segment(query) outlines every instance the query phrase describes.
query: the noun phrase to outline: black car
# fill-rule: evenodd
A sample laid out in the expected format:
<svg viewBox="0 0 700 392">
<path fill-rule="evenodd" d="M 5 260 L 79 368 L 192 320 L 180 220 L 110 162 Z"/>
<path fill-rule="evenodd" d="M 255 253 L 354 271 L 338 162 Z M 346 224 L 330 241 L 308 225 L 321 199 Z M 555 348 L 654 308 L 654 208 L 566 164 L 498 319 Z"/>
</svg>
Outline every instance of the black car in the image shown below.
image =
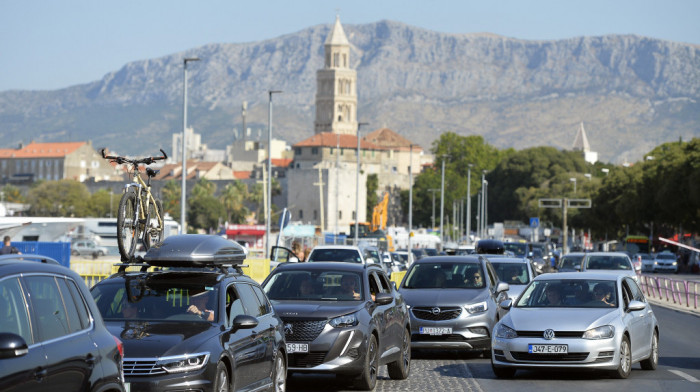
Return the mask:
<svg viewBox="0 0 700 392">
<path fill-rule="evenodd" d="M 357 388 L 370 390 L 375 387 L 379 366 L 388 365 L 388 374 L 393 379 L 405 379 L 409 376 L 411 352 L 410 341 L 410 323 L 406 305 L 401 295 L 379 266 L 349 263 L 325 262 L 280 264 L 263 282 L 263 287 L 284 324 L 290 372 L 332 373 L 354 378 Z"/>
<path fill-rule="evenodd" d="M 254 280 L 243 274 L 240 267 L 245 257 L 244 249 L 238 244 L 218 236 L 202 235 L 178 235 L 169 237 L 150 248 L 143 258 L 144 263 L 122 264 L 118 273 L 96 284 L 92 289 L 92 294 L 109 330 L 124 341 L 124 369 L 126 381 L 131 391 L 173 391 L 284 390 L 286 382 L 286 349 L 282 324 L 260 286 Z M 129 267 L 137 267 L 135 272 L 126 272 Z"/>
<path fill-rule="evenodd" d="M 76 273 L 60 265 L 54 260 L 43 256 L 14 254 L 0 257 L 0 390 L 25 392 L 51 389 L 65 391 L 124 391 L 122 368 L 123 343 L 108 331 L 82 278 Z"/>
</svg>

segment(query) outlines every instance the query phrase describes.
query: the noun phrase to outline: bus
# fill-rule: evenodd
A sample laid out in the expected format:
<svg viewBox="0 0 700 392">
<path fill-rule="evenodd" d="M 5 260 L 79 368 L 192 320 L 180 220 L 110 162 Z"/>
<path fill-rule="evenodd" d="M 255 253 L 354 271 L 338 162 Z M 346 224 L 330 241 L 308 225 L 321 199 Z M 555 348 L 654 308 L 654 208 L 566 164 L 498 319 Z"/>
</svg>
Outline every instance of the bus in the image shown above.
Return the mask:
<svg viewBox="0 0 700 392">
<path fill-rule="evenodd" d="M 638 235 L 630 235 L 625 238 L 624 245 L 624 250 L 628 252 L 632 255 L 639 253 L 650 253 L 650 242 L 648 236 Z"/>
</svg>

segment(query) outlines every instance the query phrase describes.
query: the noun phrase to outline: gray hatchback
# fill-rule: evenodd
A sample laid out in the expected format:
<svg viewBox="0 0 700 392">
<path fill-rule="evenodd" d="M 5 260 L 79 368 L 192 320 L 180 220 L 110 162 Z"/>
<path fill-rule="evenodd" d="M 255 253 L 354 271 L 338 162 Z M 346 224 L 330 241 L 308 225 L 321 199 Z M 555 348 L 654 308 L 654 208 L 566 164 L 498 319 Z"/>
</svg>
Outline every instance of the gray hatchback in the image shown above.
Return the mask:
<svg viewBox="0 0 700 392">
<path fill-rule="evenodd" d="M 498 303 L 507 298 L 508 284 L 500 281 L 491 264 L 484 256 L 441 256 L 424 258 L 415 262 L 408 271 L 400 286 L 399 290 L 409 306 L 411 321 L 411 348 L 455 349 L 490 353 L 490 334 L 495 323 L 499 320 Z"/>
</svg>

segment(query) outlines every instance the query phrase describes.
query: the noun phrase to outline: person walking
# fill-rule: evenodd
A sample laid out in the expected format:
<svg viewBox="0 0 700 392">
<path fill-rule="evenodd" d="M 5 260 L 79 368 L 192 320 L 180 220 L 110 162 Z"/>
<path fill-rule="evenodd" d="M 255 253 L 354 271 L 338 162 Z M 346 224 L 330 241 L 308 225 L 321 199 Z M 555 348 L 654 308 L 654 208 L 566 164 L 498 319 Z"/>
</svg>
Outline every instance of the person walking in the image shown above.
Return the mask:
<svg viewBox="0 0 700 392">
<path fill-rule="evenodd" d="M 5 235 L 3 241 L 3 246 L 0 250 L 0 255 L 11 254 L 21 254 L 21 252 L 15 247 L 11 245 L 11 240 L 10 236 Z"/>
</svg>

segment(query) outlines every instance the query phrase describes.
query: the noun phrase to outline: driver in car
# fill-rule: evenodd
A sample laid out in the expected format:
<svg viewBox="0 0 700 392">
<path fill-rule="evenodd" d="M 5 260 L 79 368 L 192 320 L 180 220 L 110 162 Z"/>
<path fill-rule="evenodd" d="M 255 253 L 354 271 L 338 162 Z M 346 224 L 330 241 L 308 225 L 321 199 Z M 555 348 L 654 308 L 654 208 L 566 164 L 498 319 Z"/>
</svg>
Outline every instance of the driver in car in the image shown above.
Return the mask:
<svg viewBox="0 0 700 392">
<path fill-rule="evenodd" d="M 214 321 L 214 310 L 207 309 L 208 302 L 211 294 L 207 291 L 203 291 L 203 292 L 196 294 L 191 297 L 192 305 L 189 306 L 187 310 L 188 313 L 196 315 L 203 319 L 207 321 Z"/>
</svg>

